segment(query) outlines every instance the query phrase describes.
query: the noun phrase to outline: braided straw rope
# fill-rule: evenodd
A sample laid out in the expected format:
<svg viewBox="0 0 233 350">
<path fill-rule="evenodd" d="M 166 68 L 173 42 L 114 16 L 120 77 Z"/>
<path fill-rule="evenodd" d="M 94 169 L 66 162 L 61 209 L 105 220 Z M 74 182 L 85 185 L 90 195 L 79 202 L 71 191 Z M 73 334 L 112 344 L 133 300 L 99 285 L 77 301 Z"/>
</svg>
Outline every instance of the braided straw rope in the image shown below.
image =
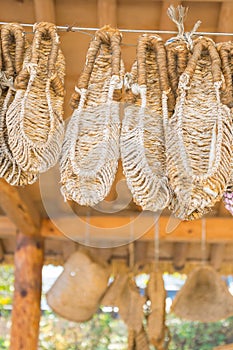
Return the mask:
<svg viewBox="0 0 233 350">
<path fill-rule="evenodd" d="M 168 94 L 170 90 L 168 80 L 166 65 L 166 53 L 162 39 L 158 36 L 150 36 L 144 35 L 139 38 L 137 50 L 137 64 L 133 65 L 131 73 L 132 80 L 137 78 L 137 82 L 133 81 L 132 88 L 132 92 L 138 97 L 134 98 L 134 105 L 129 105 L 125 110 L 125 116 L 122 123 L 121 140 L 121 154 L 123 166 L 123 170 L 127 180 L 128 185 L 133 195 L 134 200 L 138 204 L 145 210 L 150 210 L 155 211 L 163 209 L 167 206 L 170 200 L 170 195 L 167 178 L 165 171 L 165 159 L 164 136 L 162 116 L 162 93 Z"/>
<path fill-rule="evenodd" d="M 2 51 L 1 58 L 0 81 L 1 90 L 0 105 L 0 146 L 1 150 L 0 155 L 0 177 L 6 178 L 6 181 L 12 185 L 25 185 L 34 183 L 37 179 L 37 174 L 30 172 L 32 171 L 24 172 L 17 163 L 12 154 L 9 146 L 8 133 L 6 122 L 6 113 L 15 96 L 15 90 L 13 86 L 14 80 L 15 78 L 22 68 L 23 60 L 26 46 L 24 33 L 22 27 L 15 23 L 8 23 L 10 24 L 3 25 L 1 29 L 1 37 Z"/>
<path fill-rule="evenodd" d="M 148 323 L 147 330 L 149 339 L 151 344 L 153 344 L 157 348 L 161 344 L 163 344 L 165 336 L 165 318 L 166 312 L 165 308 L 166 298 L 166 292 L 164 287 L 163 274 L 158 271 L 152 271 L 150 274 L 150 279 L 147 288 L 147 293 L 148 297 L 151 302 L 151 311 L 148 317 Z"/>
<path fill-rule="evenodd" d="M 62 154 L 60 163 L 61 179 L 62 184 L 61 191 L 65 199 L 73 200 L 82 205 L 94 205 L 104 199 L 109 192 L 115 176 L 117 168 L 119 156 L 119 131 L 120 127 L 119 112 L 119 103 L 112 100 L 115 98 L 119 100 L 119 95 L 121 91 L 124 68 L 121 58 L 120 46 L 121 36 L 119 31 L 107 26 L 96 32 L 95 36 L 91 42 L 87 53 L 86 64 L 71 102 L 74 109 L 73 114 L 68 126 L 62 150 Z M 114 90 L 118 90 L 118 96 L 114 95 Z"/>
<path fill-rule="evenodd" d="M 166 96 L 164 96 L 163 103 L 164 124 L 166 140 L 167 166 L 170 184 L 175 194 L 171 207 L 174 214 L 181 219 L 188 220 L 199 218 L 213 206 L 222 196 L 230 176 L 232 153 L 232 121 L 229 108 L 220 102 L 220 89 L 222 82 L 221 65 L 219 56 L 212 40 L 202 37 L 194 41 L 194 50 L 186 68 L 179 81 L 178 98 L 173 116 L 169 120 L 166 105 Z"/>
<path fill-rule="evenodd" d="M 35 24 L 34 31 L 35 32 L 31 49 L 27 53 L 22 70 L 16 79 L 15 86 L 17 90 L 14 101 L 11 105 L 7 113 L 7 123 L 10 147 L 14 157 L 23 170 L 27 171 L 42 172 L 47 170 L 56 163 L 60 153 L 64 131 L 63 119 L 64 85 L 64 80 L 65 68 L 64 57 L 59 48 L 59 40 L 55 25 L 44 22 Z"/>
</svg>

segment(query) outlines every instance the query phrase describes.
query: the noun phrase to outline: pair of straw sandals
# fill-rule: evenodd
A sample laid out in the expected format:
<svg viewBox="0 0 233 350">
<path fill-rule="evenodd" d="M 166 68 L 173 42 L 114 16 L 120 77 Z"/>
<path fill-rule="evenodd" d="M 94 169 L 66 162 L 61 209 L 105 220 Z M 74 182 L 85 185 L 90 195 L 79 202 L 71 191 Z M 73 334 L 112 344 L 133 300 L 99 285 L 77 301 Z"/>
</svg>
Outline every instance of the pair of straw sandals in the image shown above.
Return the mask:
<svg viewBox="0 0 233 350">
<path fill-rule="evenodd" d="M 201 37 L 193 41 L 193 49 L 189 48 L 188 43 L 178 38 L 169 41 L 165 47 L 161 37 L 144 35 L 138 39 L 137 57 L 130 74 L 126 74 L 124 84 L 127 98 L 120 100 L 120 96 L 124 77 L 124 67 L 120 53 L 121 36 L 118 30 L 105 27 L 96 32 L 88 50 L 86 63 L 72 99 L 72 104 L 75 109 L 67 129 L 62 150 L 60 166 L 62 186 L 61 190 L 66 200 L 73 200 L 82 205 L 95 205 L 106 197 L 114 180 L 120 155 L 122 160 L 124 174 L 134 199 L 144 210 L 157 211 L 169 206 L 175 215 L 182 219 L 192 219 L 199 218 L 221 199 L 231 175 L 232 149 L 232 118 L 230 108 L 221 102 L 229 90 L 223 88 L 227 82 L 225 71 L 230 65 L 227 58 L 223 65 L 220 55 L 229 51 L 223 44 L 218 51 L 213 41 L 209 38 Z M 120 121 L 120 102 L 127 102 L 122 123 Z"/>
<path fill-rule="evenodd" d="M 12 185 L 26 185 L 34 183 L 38 179 L 39 173 L 46 171 L 57 162 L 59 156 L 64 135 L 63 109 L 65 64 L 64 57 L 59 47 L 59 39 L 55 25 L 45 22 L 41 22 L 34 25 L 34 37 L 31 45 L 27 42 L 23 29 L 19 24 L 11 23 L 1 26 L 1 46 L 0 85 L 1 89 L 0 100 L 0 177 L 4 178 Z"/>
</svg>

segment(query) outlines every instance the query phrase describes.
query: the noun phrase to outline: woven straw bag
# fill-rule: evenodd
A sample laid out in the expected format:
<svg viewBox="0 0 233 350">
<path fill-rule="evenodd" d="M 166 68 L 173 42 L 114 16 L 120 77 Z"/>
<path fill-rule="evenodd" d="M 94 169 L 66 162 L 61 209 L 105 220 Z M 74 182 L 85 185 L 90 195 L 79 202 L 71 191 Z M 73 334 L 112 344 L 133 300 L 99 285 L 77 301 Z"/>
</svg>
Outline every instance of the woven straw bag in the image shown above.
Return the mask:
<svg viewBox="0 0 233 350">
<path fill-rule="evenodd" d="M 26 44 L 23 29 L 19 24 L 13 23 L 2 25 L 1 32 L 1 43 L 2 49 L 1 60 L 0 85 L 1 89 L 0 104 L 0 150 L 1 148 L 0 157 L 0 177 L 4 177 L 6 181 L 12 185 L 25 185 L 34 183 L 37 179 L 37 174 L 28 171 L 28 172 L 23 171 L 17 163 L 12 154 L 9 146 L 8 133 L 6 122 L 6 113 L 15 96 L 15 90 L 13 86 L 15 78 L 22 68 L 22 67 Z"/>
<path fill-rule="evenodd" d="M 62 150 L 62 154 L 60 163 L 61 179 L 62 184 L 61 191 L 65 199 L 73 200 L 82 205 L 95 205 L 106 197 L 113 183 L 117 169 L 119 154 L 119 141 L 120 119 L 119 121 L 120 105 L 113 99 L 119 99 L 119 94 L 122 87 L 122 81 L 124 70 L 120 49 L 121 36 L 119 31 L 109 27 L 105 27 L 97 31 L 90 45 L 87 54 L 85 66 L 77 87 L 71 101 L 74 111 L 68 126 Z M 119 90 L 117 96 L 113 95 L 115 90 Z"/>
<path fill-rule="evenodd" d="M 137 62 L 133 65 L 131 73 L 132 83 L 132 91 L 136 96 L 133 104 L 125 108 L 125 115 L 122 123 L 121 138 L 121 155 L 124 173 L 130 190 L 136 203 L 141 206 L 144 210 L 150 210 L 155 211 L 164 209 L 168 204 L 170 200 L 170 194 L 165 167 L 165 154 L 164 137 L 162 113 L 162 98 L 163 94 L 168 95 L 170 90 L 168 80 L 166 64 L 166 53 L 162 39 L 158 36 L 150 36 L 144 35 L 139 38 L 137 50 Z"/>
<path fill-rule="evenodd" d="M 176 216 L 183 220 L 189 220 L 199 218 L 213 206 L 222 196 L 231 173 L 232 145 L 232 121 L 230 109 L 220 102 L 220 88 L 222 84 L 221 62 L 217 51 L 212 40 L 202 37 L 194 41 L 194 49 L 187 66 L 179 81 L 178 96 L 175 111 L 170 120 L 164 102 L 164 119 L 167 160 L 167 168 L 171 187 L 174 193 L 171 209 Z"/>
<path fill-rule="evenodd" d="M 60 275 L 46 295 L 48 304 L 57 314 L 71 321 L 82 322 L 89 320 L 97 310 L 101 299 L 107 287 L 110 272 L 108 266 L 104 263 L 97 262 L 89 255 L 85 252 L 77 251 L 69 257 L 64 266 L 64 270 L 61 275 Z"/>
<path fill-rule="evenodd" d="M 149 339 L 151 344 L 153 344 L 156 348 L 162 344 L 163 344 L 165 335 L 165 318 L 166 312 L 165 308 L 166 298 L 166 292 L 164 287 L 163 274 L 158 271 L 152 271 L 150 275 L 150 279 L 147 288 L 147 293 L 148 297 L 151 302 L 151 311 L 148 317 L 147 326 L 147 331 Z"/>
<path fill-rule="evenodd" d="M 63 113 L 64 91 L 64 80 L 65 68 L 64 57 L 59 48 L 59 39 L 55 25 L 45 22 L 41 22 L 34 25 L 34 36 L 32 45 L 25 58 L 23 69 L 18 76 L 15 82 L 15 86 L 17 90 L 15 98 L 7 113 L 7 125 L 10 145 L 12 153 L 17 162 L 24 171 L 42 172 L 46 171 L 57 162 L 61 149 L 64 133 Z"/>
<path fill-rule="evenodd" d="M 185 284 L 176 296 L 173 302 L 171 311 L 173 311 L 178 317 L 193 321 L 210 322 L 215 322 L 233 315 L 233 296 L 230 294 L 226 285 L 219 274 L 210 266 L 203 266 L 197 268 L 189 275 Z"/>
</svg>

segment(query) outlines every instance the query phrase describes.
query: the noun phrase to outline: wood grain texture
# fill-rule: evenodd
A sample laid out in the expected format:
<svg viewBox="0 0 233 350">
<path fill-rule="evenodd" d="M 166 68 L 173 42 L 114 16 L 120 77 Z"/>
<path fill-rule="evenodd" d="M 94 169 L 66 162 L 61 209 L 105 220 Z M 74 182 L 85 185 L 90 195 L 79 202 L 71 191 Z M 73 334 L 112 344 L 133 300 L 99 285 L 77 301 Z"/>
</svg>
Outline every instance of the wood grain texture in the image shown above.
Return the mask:
<svg viewBox="0 0 233 350">
<path fill-rule="evenodd" d="M 21 233 L 17 233 L 17 239 L 16 250 L 14 259 L 15 267 L 15 283 L 14 298 L 12 316 L 11 339 L 10 350 L 36 350 L 38 341 L 40 316 L 41 312 L 40 307 L 42 280 L 43 252 L 43 239 L 40 237 L 30 237 Z"/>
</svg>

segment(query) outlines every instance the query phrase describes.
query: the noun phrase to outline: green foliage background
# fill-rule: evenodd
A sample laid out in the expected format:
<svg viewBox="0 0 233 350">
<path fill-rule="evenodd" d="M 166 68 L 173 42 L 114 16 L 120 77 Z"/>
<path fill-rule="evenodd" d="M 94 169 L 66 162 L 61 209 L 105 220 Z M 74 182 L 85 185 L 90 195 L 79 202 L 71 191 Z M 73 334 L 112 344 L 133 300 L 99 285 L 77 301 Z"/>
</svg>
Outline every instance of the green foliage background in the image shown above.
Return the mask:
<svg viewBox="0 0 233 350">
<path fill-rule="evenodd" d="M 39 346 L 39 350 L 127 350 L 127 329 L 123 322 L 114 314 L 98 312 L 89 322 L 79 324 L 65 320 L 57 316 L 52 311 L 47 311 L 42 313 Z M 171 341 L 168 348 L 170 350 L 211 350 L 216 346 L 222 344 L 233 343 L 233 317 L 214 323 L 187 322 L 179 319 L 172 315 L 167 315 L 167 324 L 169 328 L 171 337 Z M 9 349 L 10 311 L 12 305 L 13 285 L 13 268 L 10 266 L 0 266 L 0 350 L 5 350 Z"/>
</svg>

